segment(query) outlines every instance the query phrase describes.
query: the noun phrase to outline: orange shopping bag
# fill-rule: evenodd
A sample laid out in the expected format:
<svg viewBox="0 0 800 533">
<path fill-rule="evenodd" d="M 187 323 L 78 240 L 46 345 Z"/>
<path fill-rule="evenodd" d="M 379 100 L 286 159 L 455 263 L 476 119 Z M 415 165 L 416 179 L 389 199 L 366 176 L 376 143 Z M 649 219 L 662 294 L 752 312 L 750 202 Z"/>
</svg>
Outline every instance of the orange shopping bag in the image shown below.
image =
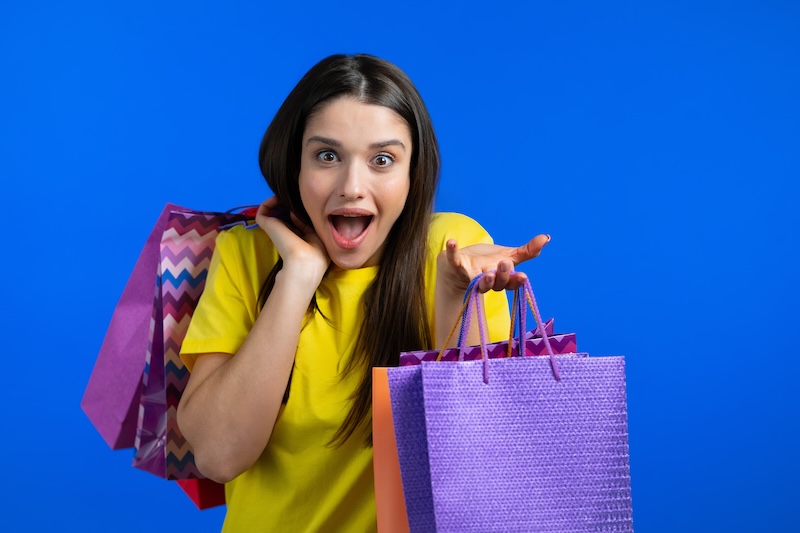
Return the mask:
<svg viewBox="0 0 800 533">
<path fill-rule="evenodd" d="M 388 381 L 387 367 L 374 367 L 373 372 L 373 411 L 372 415 L 375 491 L 378 529 L 378 533 L 409 533 L 409 528 L 397 450 Z"/>
</svg>

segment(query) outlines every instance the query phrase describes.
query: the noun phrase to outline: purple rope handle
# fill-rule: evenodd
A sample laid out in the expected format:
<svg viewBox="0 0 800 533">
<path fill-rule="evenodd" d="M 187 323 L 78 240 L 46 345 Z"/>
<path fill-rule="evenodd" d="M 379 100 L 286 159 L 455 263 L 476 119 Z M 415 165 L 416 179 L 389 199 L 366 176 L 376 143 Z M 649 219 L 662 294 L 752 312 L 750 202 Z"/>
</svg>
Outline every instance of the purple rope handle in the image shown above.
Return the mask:
<svg viewBox="0 0 800 533">
<path fill-rule="evenodd" d="M 478 322 L 481 351 L 483 363 L 483 375 L 484 383 L 488 383 L 489 379 L 489 374 L 486 335 L 484 320 L 485 315 L 477 281 L 486 273 L 480 273 L 471 283 L 471 289 L 468 295 L 468 301 L 462 322 L 462 337 L 459 343 L 459 355 L 458 360 L 463 361 L 466 344 L 466 333 L 468 333 L 471 323 L 473 307 L 476 309 Z"/>
<path fill-rule="evenodd" d="M 458 343 L 459 351 L 458 361 L 463 361 L 467 335 L 471 325 L 471 318 L 476 299 L 477 291 L 477 282 L 485 273 L 481 273 L 473 279 L 466 295 L 467 306 L 462 317 L 461 330 Z M 480 323 L 481 316 L 478 317 Z"/>
<path fill-rule="evenodd" d="M 485 271 L 471 280 L 465 292 L 464 301 L 469 306 L 473 288 L 477 285 L 477 284 L 480 279 L 485 273 Z M 458 345 L 461 346 L 462 342 L 465 338 L 468 328 L 465 328 L 465 314 L 461 321 L 461 328 L 459 332 Z"/>
<path fill-rule="evenodd" d="M 467 295 L 467 306 L 462 319 L 461 337 L 459 341 L 459 361 L 463 361 L 466 344 L 466 337 L 470 327 L 473 307 L 477 310 L 481 351 L 483 363 L 483 375 L 484 383 L 489 384 L 489 359 L 487 353 L 485 324 L 485 313 L 477 282 L 486 273 L 481 273 L 472 280 Z M 515 298 L 518 302 L 517 309 L 520 318 L 519 343 L 519 355 L 524 357 L 527 352 L 527 345 L 525 337 L 526 327 L 527 305 L 530 299 L 533 315 L 549 356 L 552 370 L 556 380 L 561 381 L 559 369 L 542 320 L 541 315 L 529 279 L 526 279 L 522 287 L 516 291 Z M 518 294 L 521 289 L 522 294 Z"/>
<path fill-rule="evenodd" d="M 537 324 L 537 328 L 540 333 L 546 348 L 550 360 L 551 366 L 554 376 L 557 381 L 561 381 L 560 373 L 556 361 L 554 353 L 551 346 L 542 321 L 541 316 L 529 279 L 526 279 L 523 288 L 525 297 L 520 297 L 521 302 L 520 306 L 523 313 L 522 321 L 524 322 L 527 311 L 527 299 L 530 298 L 534 318 Z M 522 351 L 519 352 L 522 356 Z"/>
</svg>

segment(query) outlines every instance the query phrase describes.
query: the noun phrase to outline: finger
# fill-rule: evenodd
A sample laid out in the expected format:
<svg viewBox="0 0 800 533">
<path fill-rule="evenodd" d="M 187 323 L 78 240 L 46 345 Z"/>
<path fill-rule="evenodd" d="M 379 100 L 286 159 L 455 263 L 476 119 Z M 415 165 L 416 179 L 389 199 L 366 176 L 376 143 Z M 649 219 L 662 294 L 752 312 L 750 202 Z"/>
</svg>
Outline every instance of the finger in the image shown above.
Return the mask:
<svg viewBox="0 0 800 533">
<path fill-rule="evenodd" d="M 498 265 L 493 286 L 492 287 L 493 290 L 498 291 L 506 289 L 511 275 L 512 263 L 509 261 L 501 261 Z"/>
<path fill-rule="evenodd" d="M 523 286 L 527 278 L 527 274 L 520 272 L 516 272 L 510 276 L 509 280 L 505 288 L 512 291 L 518 289 Z"/>
<path fill-rule="evenodd" d="M 550 240 L 550 235 L 546 234 L 540 234 L 524 245 L 516 248 L 512 254 L 513 261 L 516 265 L 538 256 L 543 248 Z"/>
<path fill-rule="evenodd" d="M 460 265 L 459 256 L 459 252 L 458 248 L 457 241 L 453 239 L 449 239 L 446 244 L 446 256 L 448 263 L 452 266 L 456 267 Z"/>
<path fill-rule="evenodd" d="M 307 225 L 292 213 L 290 213 L 290 219 L 292 224 L 305 235 L 306 234 L 313 233 L 315 232 L 313 226 Z"/>
<path fill-rule="evenodd" d="M 264 201 L 259 207 L 256 216 L 256 221 L 261 228 L 274 240 L 285 231 L 289 231 L 296 234 L 297 230 L 280 218 L 275 215 L 275 211 L 281 204 L 276 196 L 272 196 Z"/>
<path fill-rule="evenodd" d="M 268 211 L 279 205 L 279 201 L 277 196 L 272 196 L 263 201 L 259 208 L 258 212 L 266 215 Z"/>
<path fill-rule="evenodd" d="M 276 196 L 269 197 L 260 204 L 256 214 L 256 220 L 260 225 L 264 222 L 269 215 L 269 211 L 273 209 L 279 202 Z"/>
<path fill-rule="evenodd" d="M 479 281 L 478 286 L 478 291 L 481 293 L 485 293 L 493 289 L 495 284 L 496 278 L 495 272 L 486 272 Z"/>
</svg>

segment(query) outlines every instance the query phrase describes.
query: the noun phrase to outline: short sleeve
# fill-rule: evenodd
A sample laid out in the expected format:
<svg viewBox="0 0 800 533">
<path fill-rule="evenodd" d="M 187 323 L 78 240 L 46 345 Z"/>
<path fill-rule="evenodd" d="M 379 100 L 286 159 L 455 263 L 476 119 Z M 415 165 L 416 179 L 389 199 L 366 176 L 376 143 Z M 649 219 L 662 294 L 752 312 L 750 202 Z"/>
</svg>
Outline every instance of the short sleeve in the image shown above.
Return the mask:
<svg viewBox="0 0 800 533">
<path fill-rule="evenodd" d="M 480 243 L 493 244 L 493 239 L 489 234 L 479 223 L 467 216 L 455 213 L 437 213 L 433 215 L 429 232 L 429 250 L 426 277 L 428 281 L 427 304 L 429 315 L 429 322 L 433 328 L 432 338 L 436 339 L 436 329 L 440 326 L 435 324 L 434 301 L 436 273 L 436 259 L 439 253 L 445 249 L 447 240 L 456 239 L 460 248 Z M 484 296 L 484 309 L 486 314 L 489 338 L 489 342 L 497 342 L 509 339 L 510 321 L 509 303 L 505 291 L 489 291 Z M 449 329 L 453 324 L 447 324 L 443 326 Z"/>
<path fill-rule="evenodd" d="M 250 283 L 242 265 L 247 259 L 233 232 L 224 231 L 218 235 L 214 252 L 212 256 L 204 289 L 194 312 L 181 348 L 181 358 L 191 372 L 198 355 L 206 353 L 222 353 L 235 354 L 246 338 L 255 320 L 258 289 Z"/>
</svg>

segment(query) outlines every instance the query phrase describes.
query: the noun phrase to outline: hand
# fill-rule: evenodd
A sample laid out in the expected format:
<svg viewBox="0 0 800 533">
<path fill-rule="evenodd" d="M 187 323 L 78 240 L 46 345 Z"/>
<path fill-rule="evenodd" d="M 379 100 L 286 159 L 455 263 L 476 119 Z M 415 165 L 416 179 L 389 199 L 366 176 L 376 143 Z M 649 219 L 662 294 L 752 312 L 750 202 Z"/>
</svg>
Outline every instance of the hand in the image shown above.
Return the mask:
<svg viewBox="0 0 800 533">
<path fill-rule="evenodd" d="M 550 240 L 550 235 L 538 235 L 524 245 L 516 248 L 489 244 L 478 244 L 459 249 L 456 241 L 451 239 L 447 242 L 445 250 L 438 255 L 438 283 L 443 283 L 450 293 L 463 295 L 472 279 L 482 272 L 489 272 L 477 283 L 479 292 L 484 293 L 490 290 L 515 290 L 523 284 L 527 277 L 523 272 L 510 272 L 516 265 L 538 256 L 543 248 Z"/>
<path fill-rule="evenodd" d="M 290 212 L 290 222 L 283 221 L 275 215 L 280 204 L 278 198 L 274 196 L 264 201 L 260 206 L 256 215 L 256 221 L 261 229 L 267 233 L 277 250 L 284 263 L 284 271 L 296 273 L 306 276 L 310 276 L 310 280 L 315 281 L 314 287 L 317 287 L 328 267 L 330 262 L 327 252 L 322 242 L 316 234 L 313 227 L 305 224 Z"/>
</svg>

